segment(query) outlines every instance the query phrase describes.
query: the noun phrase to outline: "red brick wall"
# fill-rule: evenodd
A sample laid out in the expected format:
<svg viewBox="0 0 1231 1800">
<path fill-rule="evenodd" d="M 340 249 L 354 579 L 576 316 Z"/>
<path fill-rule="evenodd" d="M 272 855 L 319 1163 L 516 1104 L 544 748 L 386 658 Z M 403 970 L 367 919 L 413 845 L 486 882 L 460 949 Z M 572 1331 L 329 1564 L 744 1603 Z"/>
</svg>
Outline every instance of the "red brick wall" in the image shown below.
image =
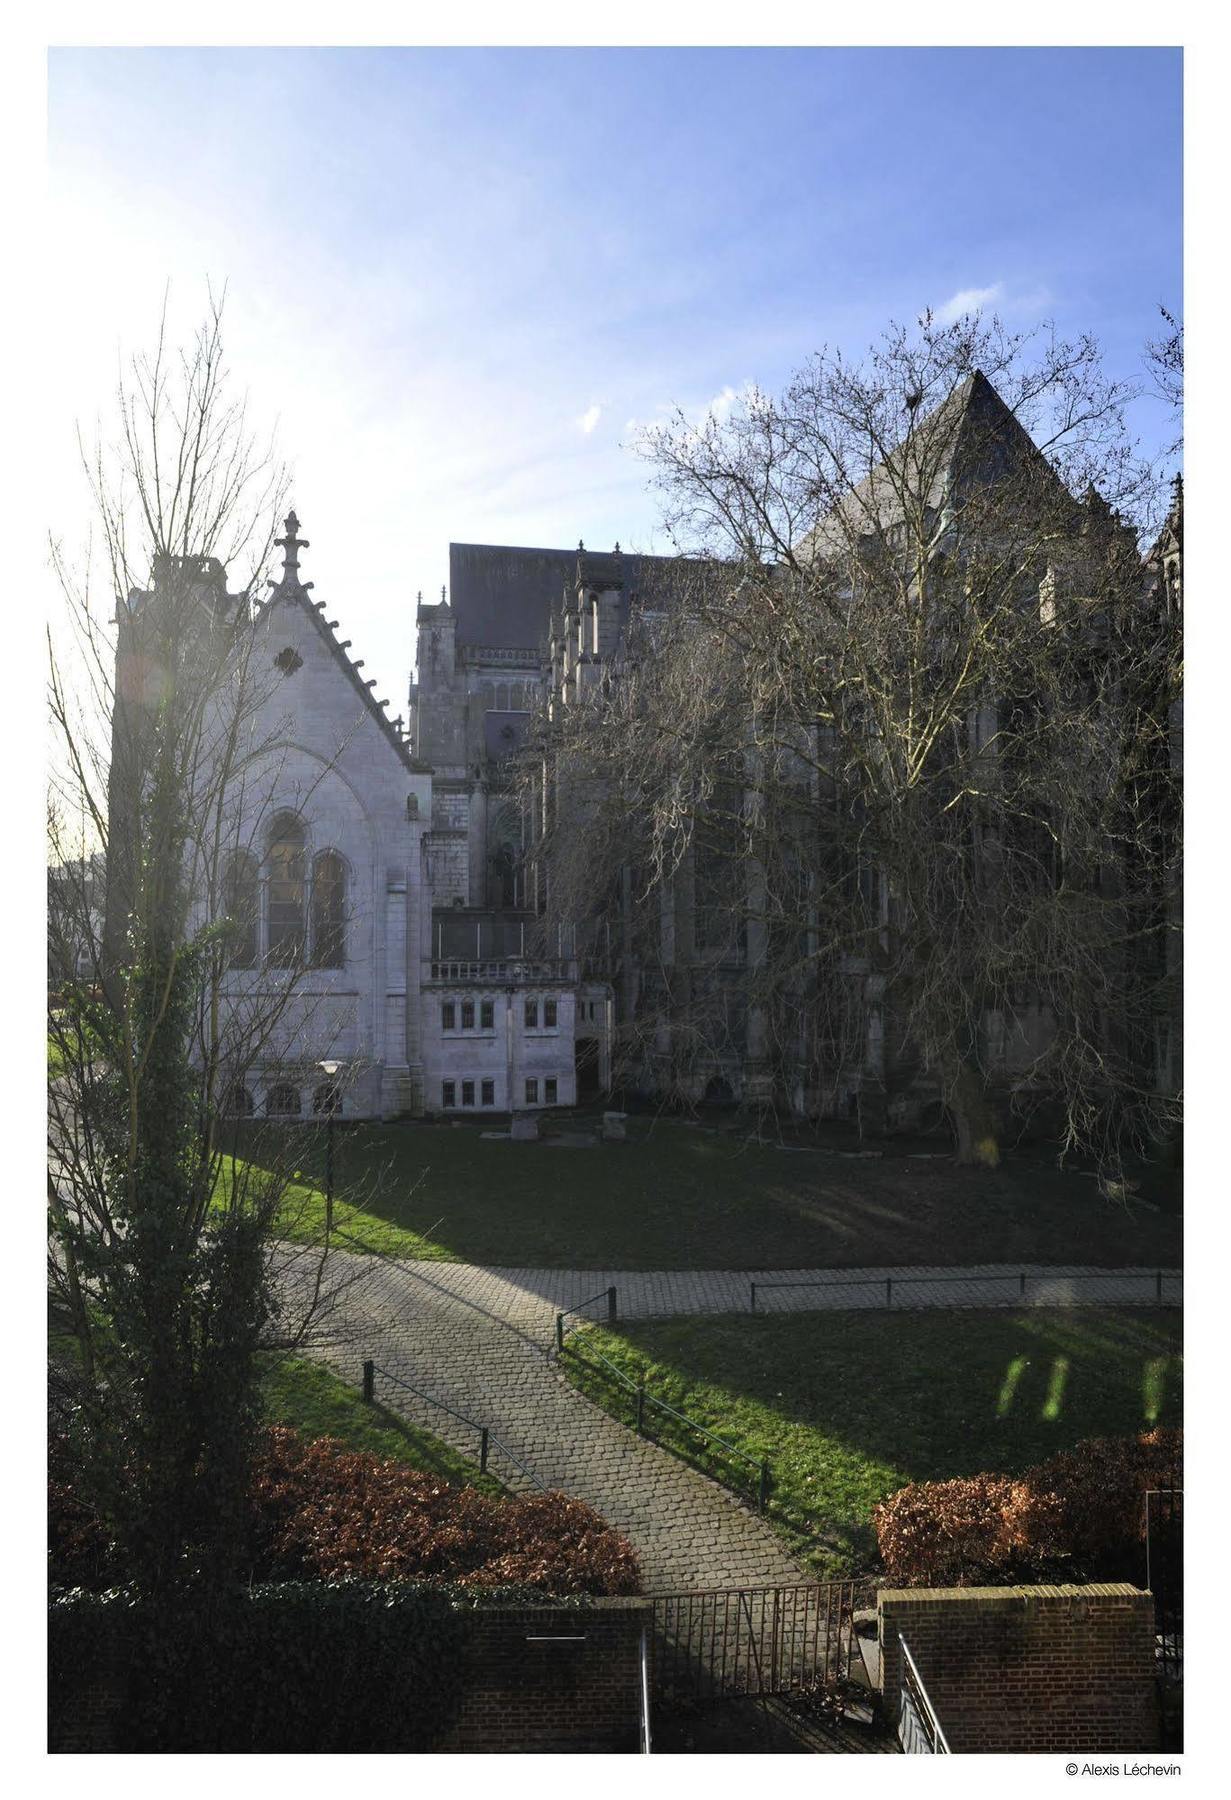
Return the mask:
<svg viewBox="0 0 1231 1800">
<path fill-rule="evenodd" d="M 878 1594 L 878 1629 L 886 1719 L 897 1720 L 902 1661 L 898 1638 L 904 1636 L 952 1752 L 1146 1751 L 1158 1747 L 1159 1733 L 1154 1667 L 1154 1609 L 1151 1595 L 1120 1583 L 1079 1586 L 881 1590 Z"/>
<path fill-rule="evenodd" d="M 636 1752 L 639 1745 L 639 1650 L 642 1627 L 650 1637 L 653 1607 L 643 1599 L 601 1598 L 576 1611 L 550 1608 L 482 1611 L 474 1614 L 469 1687 L 458 1717 L 437 1749 L 446 1752 Z"/>
<path fill-rule="evenodd" d="M 442 1752 L 637 1752 L 639 1745 L 640 1641 L 643 1627 L 649 1643 L 652 1626 L 652 1603 L 639 1598 L 596 1598 L 575 1609 L 548 1606 L 474 1611 L 469 1617 L 471 1640 L 467 1689 L 456 1719 L 435 1750 Z M 49 1750 L 58 1753 L 114 1752 L 114 1733 L 124 1691 L 122 1670 L 112 1667 L 87 1672 L 49 1720 Z"/>
</svg>

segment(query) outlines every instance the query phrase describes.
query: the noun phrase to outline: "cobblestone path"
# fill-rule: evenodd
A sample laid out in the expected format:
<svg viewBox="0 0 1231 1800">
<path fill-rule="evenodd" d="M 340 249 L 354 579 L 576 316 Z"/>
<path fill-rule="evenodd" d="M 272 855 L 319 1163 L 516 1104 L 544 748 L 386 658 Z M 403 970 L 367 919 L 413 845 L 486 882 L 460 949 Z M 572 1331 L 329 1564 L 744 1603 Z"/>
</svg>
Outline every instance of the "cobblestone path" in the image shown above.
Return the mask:
<svg viewBox="0 0 1231 1800">
<path fill-rule="evenodd" d="M 373 1257 L 343 1295 L 313 1349 L 345 1379 L 358 1386 L 364 1357 L 491 1428 L 490 1468 L 515 1492 L 533 1486 L 507 1456 L 508 1451 L 546 1486 L 589 1502 L 636 1546 L 649 1591 L 794 1583 L 806 1578 L 769 1527 L 732 1495 L 619 1423 L 567 1384 L 548 1351 L 551 1330 L 527 1334 L 513 1320 L 459 1296 L 435 1281 L 441 1265 L 405 1265 Z M 377 1399 L 477 1461 L 476 1431 L 380 1376 L 377 1380 Z M 550 1307 L 540 1305 L 538 1322 L 551 1319 Z"/>
<path fill-rule="evenodd" d="M 1176 1270 L 1147 1268 L 1110 1270 L 1078 1265 L 986 1264 L 960 1268 L 950 1266 L 724 1271 L 551 1270 L 484 1267 L 457 1263 L 407 1261 L 400 1266 L 434 1292 L 469 1303 L 549 1344 L 556 1314 L 615 1285 L 619 1318 L 634 1319 L 751 1311 L 751 1284 L 757 1284 L 757 1312 L 884 1309 L 888 1300 L 894 1309 L 1044 1306 L 1082 1304 L 1173 1304 L 1182 1300 L 1182 1275 Z M 604 1305 L 596 1301 L 581 1316 L 599 1323 L 605 1316 Z"/>
<path fill-rule="evenodd" d="M 515 1464 L 524 1464 L 544 1485 L 588 1501 L 638 1548 L 649 1590 L 794 1583 L 802 1573 L 767 1525 L 731 1495 L 603 1412 L 564 1381 L 552 1355 L 555 1313 L 615 1285 L 621 1319 L 750 1311 L 750 1282 L 758 1282 L 757 1312 L 885 1308 L 888 1277 L 894 1308 L 1158 1303 L 1157 1271 L 991 1264 L 968 1268 L 689 1272 L 504 1270 L 438 1262 L 406 1262 L 336 1253 L 349 1279 L 313 1349 L 356 1386 L 365 1357 L 378 1363 L 377 1398 L 477 1460 L 476 1432 L 388 1379 L 397 1376 L 491 1429 L 491 1468 L 515 1491 L 533 1485 Z M 1162 1271 L 1162 1299 L 1172 1304 L 1182 1298 L 1179 1272 Z M 600 1301 L 582 1315 L 602 1321 L 606 1308 Z"/>
</svg>

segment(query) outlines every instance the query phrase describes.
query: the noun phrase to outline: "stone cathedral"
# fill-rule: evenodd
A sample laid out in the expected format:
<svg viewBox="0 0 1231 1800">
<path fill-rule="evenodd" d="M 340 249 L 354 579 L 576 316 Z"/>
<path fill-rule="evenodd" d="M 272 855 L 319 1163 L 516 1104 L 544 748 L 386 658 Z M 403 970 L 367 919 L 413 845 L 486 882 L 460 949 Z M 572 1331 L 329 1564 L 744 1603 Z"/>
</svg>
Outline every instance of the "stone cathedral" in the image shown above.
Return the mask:
<svg viewBox="0 0 1231 1800">
<path fill-rule="evenodd" d="M 237 799 L 220 909 L 240 924 L 226 975 L 228 1003 L 240 1010 L 284 970 L 295 969 L 294 997 L 256 1061 L 232 1088 L 233 1111 L 291 1117 L 338 1105 L 350 1116 L 528 1114 L 594 1102 L 611 1090 L 615 1034 L 631 999 L 604 978 L 611 958 L 580 959 L 566 931 L 545 942 L 535 895 L 525 890 L 524 812 L 510 772 L 537 708 L 581 694 L 617 665 L 629 622 L 669 607 L 674 558 L 453 543 L 449 583 L 437 603 L 418 602 L 416 672 L 410 683 L 408 723 L 394 718 L 299 569 L 306 544 L 293 511 L 284 523 L 282 572 L 254 620 L 254 655 L 271 686 L 260 702 L 268 749 Z M 1173 516 L 1141 569 L 1145 586 L 1180 607 L 1183 512 L 1178 487 Z M 749 1055 L 734 1051 L 700 1074 L 695 1098 L 756 1099 Z M 227 608 L 226 572 L 211 562 L 193 575 L 212 606 Z M 869 1073 L 852 1067 L 822 1110 L 840 1111 Z M 158 598 L 155 590 L 129 599 L 133 618 Z"/>
<path fill-rule="evenodd" d="M 293 512 L 284 524 L 282 573 L 257 618 L 257 658 L 279 672 L 264 706 L 271 738 L 265 778 L 251 783 L 227 878 L 226 912 L 249 921 L 226 978 L 237 1005 L 282 963 L 299 965 L 294 1004 L 266 1053 L 233 1096 L 235 1110 L 270 1115 L 306 1114 L 322 1104 L 321 1060 L 337 1061 L 341 1111 L 355 1117 L 532 1112 L 596 1100 L 609 1086 L 613 995 L 605 982 L 587 981 L 571 944 L 535 942 L 536 915 L 522 890 L 521 811 L 509 794 L 508 768 L 552 671 L 547 651 L 554 616 L 586 614 L 568 653 L 569 670 L 596 671 L 618 643 L 628 605 L 666 559 L 460 544 L 450 545 L 450 587 L 436 604 L 417 605 L 417 674 L 409 689 L 409 727 L 389 713 L 300 572 L 300 524 Z"/>
</svg>

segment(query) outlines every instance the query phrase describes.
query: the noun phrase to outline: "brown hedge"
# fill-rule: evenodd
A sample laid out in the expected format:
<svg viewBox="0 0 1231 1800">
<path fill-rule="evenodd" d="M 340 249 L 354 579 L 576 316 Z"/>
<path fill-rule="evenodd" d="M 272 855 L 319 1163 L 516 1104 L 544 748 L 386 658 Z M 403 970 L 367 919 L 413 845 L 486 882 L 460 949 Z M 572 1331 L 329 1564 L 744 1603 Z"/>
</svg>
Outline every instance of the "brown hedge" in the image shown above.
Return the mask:
<svg viewBox="0 0 1231 1800">
<path fill-rule="evenodd" d="M 1034 1569 L 1054 1571 L 1073 1561 L 1094 1563 L 1127 1555 L 1143 1536 L 1145 1490 L 1181 1483 L 1182 1431 L 1160 1427 L 1136 1438 L 1093 1438 L 1027 1469 L 1017 1478 L 986 1473 L 945 1481 L 909 1484 L 874 1509 L 873 1520 L 887 1579 L 899 1585 L 968 1585 Z"/>
<path fill-rule="evenodd" d="M 498 1499 L 324 1438 L 309 1442 L 285 1427 L 263 1433 L 252 1484 L 250 1577 L 253 1581 L 324 1580 L 428 1581 L 478 1587 L 528 1586 L 556 1594 L 633 1594 L 640 1591 L 640 1571 L 634 1549 L 588 1505 L 556 1492 Z M 103 1526 L 75 1489 L 61 1458 L 56 1458 L 49 1490 L 49 1547 L 53 1581 L 66 1587 L 103 1588 L 124 1580 Z"/>
<path fill-rule="evenodd" d="M 451 1488 L 440 1479 L 323 1438 L 309 1443 L 285 1428 L 273 1428 L 265 1435 L 254 1484 L 255 1559 L 262 1579 L 282 1580 L 296 1577 L 439 1580 L 478 1586 L 532 1585 L 554 1593 L 628 1594 L 640 1591 L 640 1573 L 633 1548 L 586 1504 L 555 1492 L 495 1499 L 469 1488 Z"/>
</svg>

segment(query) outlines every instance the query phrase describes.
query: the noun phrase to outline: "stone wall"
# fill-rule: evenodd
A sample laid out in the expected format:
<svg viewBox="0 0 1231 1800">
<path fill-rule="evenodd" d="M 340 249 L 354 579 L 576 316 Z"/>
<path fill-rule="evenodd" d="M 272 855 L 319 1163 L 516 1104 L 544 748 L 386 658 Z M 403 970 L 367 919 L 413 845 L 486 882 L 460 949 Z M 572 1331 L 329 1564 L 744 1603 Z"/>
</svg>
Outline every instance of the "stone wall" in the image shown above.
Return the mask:
<svg viewBox="0 0 1231 1800">
<path fill-rule="evenodd" d="M 878 1623 L 885 1716 L 892 1723 L 897 1717 L 902 1674 L 901 1637 L 905 1639 L 952 1752 L 1057 1752 L 1146 1751 L 1159 1746 L 1159 1726 L 1154 1669 L 1154 1597 L 1123 1583 L 1078 1586 L 881 1590 L 878 1595 Z"/>
</svg>

